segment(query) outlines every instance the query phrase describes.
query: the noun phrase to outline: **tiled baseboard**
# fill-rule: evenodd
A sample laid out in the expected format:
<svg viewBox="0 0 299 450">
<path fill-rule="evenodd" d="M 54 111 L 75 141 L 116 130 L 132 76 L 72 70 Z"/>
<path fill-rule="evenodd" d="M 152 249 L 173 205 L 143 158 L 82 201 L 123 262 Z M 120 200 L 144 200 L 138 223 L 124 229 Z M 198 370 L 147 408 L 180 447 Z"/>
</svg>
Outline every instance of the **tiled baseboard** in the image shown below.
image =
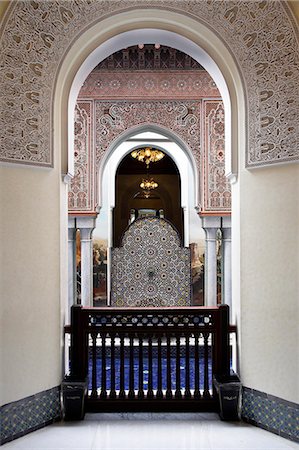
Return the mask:
<svg viewBox="0 0 299 450">
<path fill-rule="evenodd" d="M 293 441 L 299 442 L 299 405 L 259 391 L 245 387 L 243 387 L 242 415 L 242 419 L 247 422 L 274 433 Z"/>
<path fill-rule="evenodd" d="M 1 421 L 1 438 L 0 443 L 1 445 L 43 427 L 60 419 L 61 417 L 60 390 L 60 386 L 53 388 L 5 405 L 1 407 L 0 413 Z"/>
<path fill-rule="evenodd" d="M 15 402 L 10 403 L 1 407 L 0 413 L 1 421 L 1 445 L 43 427 L 56 421 L 61 419 L 60 390 L 60 386 L 58 386 Z M 299 405 L 247 387 L 243 387 L 243 393 L 242 416 L 243 420 L 264 429 L 296 442 L 299 442 Z"/>
</svg>

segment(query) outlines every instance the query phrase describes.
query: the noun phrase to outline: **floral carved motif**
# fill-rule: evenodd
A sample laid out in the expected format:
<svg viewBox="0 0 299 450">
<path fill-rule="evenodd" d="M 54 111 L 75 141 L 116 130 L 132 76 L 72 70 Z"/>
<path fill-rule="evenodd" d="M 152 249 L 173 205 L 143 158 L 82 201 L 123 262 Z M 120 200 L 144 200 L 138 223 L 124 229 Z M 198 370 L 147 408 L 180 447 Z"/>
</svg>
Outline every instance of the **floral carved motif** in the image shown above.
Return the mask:
<svg viewBox="0 0 299 450">
<path fill-rule="evenodd" d="M 204 127 L 203 140 L 204 144 L 203 149 L 202 167 L 203 179 L 202 193 L 203 198 L 202 213 L 207 212 L 218 211 L 229 212 L 231 207 L 231 191 L 230 184 L 225 175 L 225 147 L 224 124 L 224 110 L 222 101 L 208 100 L 203 100 Z"/>
<path fill-rule="evenodd" d="M 172 131 L 182 139 L 190 148 L 193 153 L 199 168 L 200 158 L 200 131 L 201 101 L 172 101 L 168 100 L 154 101 L 103 101 L 95 100 L 96 127 L 96 155 L 98 163 L 107 149 L 120 134 L 131 128 L 145 124 L 155 124 Z"/>
<path fill-rule="evenodd" d="M 1 159 L 5 161 L 49 166 L 53 166 L 52 137 L 52 101 L 54 97 L 56 75 L 65 53 L 72 42 L 94 22 L 128 8 L 152 8 L 171 9 L 184 15 L 188 14 L 198 21 L 206 23 L 228 47 L 235 58 L 243 76 L 247 102 L 248 142 L 246 164 L 250 167 L 299 159 L 298 132 L 297 122 L 299 71 L 296 33 L 285 2 L 275 1 L 251 1 L 237 0 L 233 1 L 205 0 L 200 1 L 170 0 L 115 0 L 99 1 L 95 0 L 45 1 L 38 0 L 22 1 L 13 2 L 3 28 L 1 43 L 1 61 L 2 110 L 1 125 L 2 134 Z"/>
<path fill-rule="evenodd" d="M 171 72 L 165 71 L 102 71 L 92 71 L 85 81 L 79 93 L 79 98 L 108 99 L 174 99 L 196 99 L 204 97 L 220 97 L 219 91 L 214 81 L 205 70 L 189 71 L 175 71 Z"/>
<path fill-rule="evenodd" d="M 75 140 L 74 144 L 75 152 L 74 156 L 75 160 L 75 175 L 71 182 L 71 187 L 68 194 L 68 207 L 70 212 L 75 211 L 81 211 L 90 212 L 95 210 L 95 196 L 96 190 L 94 185 L 95 171 L 94 163 L 93 126 L 93 101 L 85 101 L 83 102 L 77 102 L 75 110 Z"/>
<path fill-rule="evenodd" d="M 96 174 L 95 166 L 99 167 L 102 158 L 110 145 L 123 132 L 138 125 L 145 124 L 156 124 L 172 131 L 187 143 L 195 158 L 202 183 L 201 188 L 202 212 L 230 212 L 231 204 L 231 194 L 230 185 L 225 176 L 224 151 L 224 116 L 223 103 L 219 99 L 209 100 L 204 99 L 197 101 L 124 101 L 95 101 L 95 120 L 91 115 L 93 110 L 92 101 L 81 100 L 77 103 L 75 130 L 76 135 L 75 144 L 75 175 L 71 183 L 69 195 L 69 211 L 96 211 L 96 199 L 91 192 L 98 192 L 95 184 Z M 93 164 L 93 152 L 91 136 L 93 127 L 95 127 L 96 164 Z M 204 106 L 203 129 L 200 129 L 202 102 Z M 204 146 L 201 150 L 200 140 Z"/>
</svg>

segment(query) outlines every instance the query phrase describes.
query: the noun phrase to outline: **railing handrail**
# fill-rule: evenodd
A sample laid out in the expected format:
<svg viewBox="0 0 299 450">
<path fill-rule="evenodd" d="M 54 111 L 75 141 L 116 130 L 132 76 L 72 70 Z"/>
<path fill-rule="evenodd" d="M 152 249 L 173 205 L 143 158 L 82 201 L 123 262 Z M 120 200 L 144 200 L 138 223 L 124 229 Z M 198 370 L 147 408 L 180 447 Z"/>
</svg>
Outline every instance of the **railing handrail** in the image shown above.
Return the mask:
<svg viewBox="0 0 299 450">
<path fill-rule="evenodd" d="M 165 315 L 174 313 L 179 315 L 180 313 L 194 315 L 201 314 L 206 315 L 210 314 L 213 318 L 212 326 L 206 325 L 188 327 L 186 324 L 186 332 L 196 329 L 198 333 L 209 331 L 215 334 L 214 338 L 215 344 L 214 348 L 215 362 L 215 372 L 218 374 L 229 374 L 229 334 L 228 330 L 229 310 L 228 305 L 222 305 L 215 307 L 190 307 L 140 308 L 131 308 L 103 307 L 99 308 L 89 307 L 83 307 L 80 305 L 73 305 L 71 313 L 72 322 L 71 327 L 71 373 L 74 377 L 83 378 L 87 375 L 88 345 L 88 334 L 92 329 L 101 328 L 99 326 L 88 323 L 90 314 L 95 315 L 108 314 L 123 314 L 128 316 L 133 314 L 142 315 L 165 313 Z M 124 324 L 114 328 L 118 333 L 122 333 L 126 328 L 129 333 L 136 331 L 151 333 L 155 331 L 166 330 L 170 333 L 184 330 L 181 326 L 176 325 L 161 327 L 143 327 L 132 326 L 128 327 Z M 102 324 L 102 328 L 109 328 Z M 112 324 L 109 329 L 114 329 Z"/>
</svg>

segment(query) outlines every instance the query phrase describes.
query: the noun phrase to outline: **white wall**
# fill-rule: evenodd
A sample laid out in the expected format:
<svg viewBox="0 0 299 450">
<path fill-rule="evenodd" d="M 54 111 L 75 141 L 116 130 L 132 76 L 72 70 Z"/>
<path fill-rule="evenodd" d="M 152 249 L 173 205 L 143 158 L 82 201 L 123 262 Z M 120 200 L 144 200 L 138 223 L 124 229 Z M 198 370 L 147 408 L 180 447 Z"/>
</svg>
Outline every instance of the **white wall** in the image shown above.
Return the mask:
<svg viewBox="0 0 299 450">
<path fill-rule="evenodd" d="M 1 225 L 0 243 L 1 247 L 1 342 L 0 381 L 1 405 L 58 385 L 61 380 L 61 356 L 60 345 L 61 331 L 60 320 L 60 209 L 59 194 L 60 178 L 57 170 L 35 169 L 24 166 L 22 167 L 7 166 L 0 169 L 0 184 L 1 199 L 0 203 Z"/>
<path fill-rule="evenodd" d="M 293 164 L 249 171 L 241 170 L 240 178 L 241 207 L 240 211 L 241 229 L 241 372 L 243 385 L 292 401 L 299 401 L 298 354 L 299 337 L 298 332 L 299 317 L 298 312 L 299 294 L 299 165 Z"/>
</svg>

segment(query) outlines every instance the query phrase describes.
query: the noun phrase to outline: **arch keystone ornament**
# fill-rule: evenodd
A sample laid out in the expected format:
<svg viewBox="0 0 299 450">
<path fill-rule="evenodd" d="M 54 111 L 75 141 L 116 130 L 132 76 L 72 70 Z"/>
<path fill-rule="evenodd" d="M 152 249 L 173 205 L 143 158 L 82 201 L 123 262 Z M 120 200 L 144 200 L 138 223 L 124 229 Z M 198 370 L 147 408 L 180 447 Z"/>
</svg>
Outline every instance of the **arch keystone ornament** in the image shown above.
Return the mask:
<svg viewBox="0 0 299 450">
<path fill-rule="evenodd" d="M 299 72 L 298 59 L 298 44 L 294 19 L 284 1 L 240 1 L 220 2 L 216 0 L 189 1 L 177 0 L 108 0 L 104 2 L 94 0 L 70 1 L 19 1 L 12 2 L 5 15 L 1 35 L 1 84 L 2 88 L 1 147 L 1 161 L 53 167 L 53 102 L 59 69 L 65 56 L 82 34 L 92 26 L 108 17 L 125 12 L 146 17 L 146 11 L 164 10 L 197 20 L 201 24 L 205 24 L 217 38 L 223 42 L 238 65 L 244 82 L 244 91 L 247 97 L 247 118 L 248 140 L 246 152 L 246 164 L 247 168 L 299 160 L 298 131 L 297 121 Z M 134 26 L 138 28 L 138 20 Z"/>
</svg>

